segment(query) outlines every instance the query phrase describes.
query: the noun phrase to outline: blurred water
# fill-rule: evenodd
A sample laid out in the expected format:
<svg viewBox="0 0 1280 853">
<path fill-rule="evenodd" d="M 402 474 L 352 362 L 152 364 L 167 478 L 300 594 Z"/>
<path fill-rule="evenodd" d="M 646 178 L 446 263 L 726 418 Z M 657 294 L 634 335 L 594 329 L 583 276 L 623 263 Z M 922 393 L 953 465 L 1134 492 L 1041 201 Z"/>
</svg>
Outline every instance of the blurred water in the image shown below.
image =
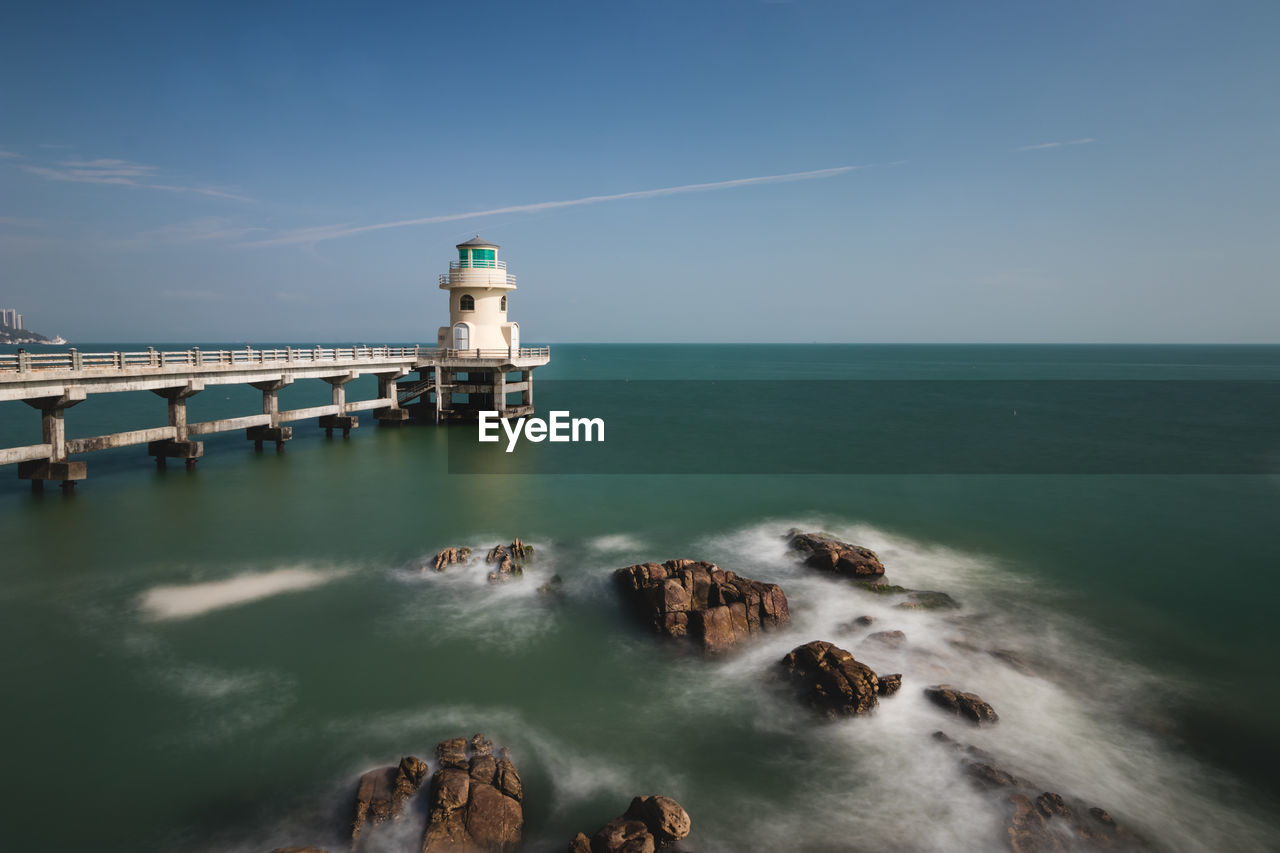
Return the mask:
<svg viewBox="0 0 1280 853">
<path fill-rule="evenodd" d="M 526 782 L 530 849 L 561 849 L 576 830 L 596 828 L 637 793 L 666 792 L 693 814 L 697 850 L 745 850 L 856 839 L 870 848 L 982 849 L 1000 816 L 961 782 L 952 758 L 928 739 L 939 727 L 988 749 L 1025 776 L 1096 803 L 1178 850 L 1267 849 L 1279 786 L 1272 771 L 1280 751 L 1272 661 L 1276 652 L 1277 480 L 1268 477 L 448 475 L 448 433 L 469 427 L 374 429 L 367 420 L 347 442 L 300 423 L 285 454 L 255 454 L 240 435 L 211 436 L 197 471 L 156 472 L 140 447 L 89 455 L 89 478 L 72 499 L 32 497 L 10 468 L 0 469 L 0 629 L 7 767 L 0 791 L 7 848 L 265 850 L 282 843 L 334 845 L 357 774 L 410 753 L 426 756 L 439 738 L 481 731 L 512 746 Z M 719 347 L 563 345 L 537 378 L 958 378 L 1279 379 L 1280 347 Z M 692 556 L 784 585 L 796 623 L 726 662 L 705 662 L 638 633 L 615 600 L 607 576 L 617 565 Z M 767 671 L 791 647 L 817 637 L 837 642 L 880 671 L 903 671 L 905 687 L 871 718 L 822 725 L 769 685 Z M 801 570 L 781 547 L 789 526 L 828 529 L 878 550 L 897 584 L 948 591 L 965 605 L 958 613 L 903 613 L 885 600 Z M 480 564 L 439 575 L 419 568 L 441 546 L 469 544 L 478 551 L 517 535 L 538 548 L 524 581 L 492 588 Z M 161 424 L 163 401 L 145 394 L 91 398 L 68 412 L 70 435 Z M 1001 712 L 998 727 L 969 732 L 924 703 L 919 688 L 945 679 L 981 694 Z M 193 397 L 193 419 L 256 412 L 257 392 L 229 386 Z M 22 404 L 0 404 L 0 445 L 31 443 L 39 420 Z M 867 646 L 847 622 L 864 613 L 909 637 L 900 652 Z M 298 382 L 287 408 L 325 402 L 328 385 Z M 1035 665 L 1029 676 L 985 652 L 1010 648 Z M 555 573 L 565 580 L 561 598 L 536 592 Z M 725 429 L 725 454 L 752 442 Z M 592 400 L 566 401 L 589 415 Z M 373 395 L 357 384 L 349 399 Z"/>
</svg>

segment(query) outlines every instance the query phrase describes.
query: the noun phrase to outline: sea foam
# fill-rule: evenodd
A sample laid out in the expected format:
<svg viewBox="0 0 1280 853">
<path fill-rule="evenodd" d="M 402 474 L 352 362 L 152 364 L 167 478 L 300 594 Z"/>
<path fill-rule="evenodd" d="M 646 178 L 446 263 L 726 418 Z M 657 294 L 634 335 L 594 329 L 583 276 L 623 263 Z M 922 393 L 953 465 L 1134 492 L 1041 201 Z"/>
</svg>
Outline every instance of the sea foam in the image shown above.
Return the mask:
<svg viewBox="0 0 1280 853">
<path fill-rule="evenodd" d="M 282 568 L 266 572 L 242 574 L 216 581 L 184 585 L 165 585 L 153 587 L 141 595 L 140 604 L 143 613 L 151 619 L 163 620 L 188 618 L 286 593 L 312 588 L 328 583 L 341 575 L 340 571 L 324 571 L 306 568 Z"/>
</svg>

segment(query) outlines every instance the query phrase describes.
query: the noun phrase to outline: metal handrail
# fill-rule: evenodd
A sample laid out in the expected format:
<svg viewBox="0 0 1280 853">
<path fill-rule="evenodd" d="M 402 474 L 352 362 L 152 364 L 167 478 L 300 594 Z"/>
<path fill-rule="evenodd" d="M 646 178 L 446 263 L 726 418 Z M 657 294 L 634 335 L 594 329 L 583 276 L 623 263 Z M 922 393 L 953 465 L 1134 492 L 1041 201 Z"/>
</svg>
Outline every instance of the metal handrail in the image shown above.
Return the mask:
<svg viewBox="0 0 1280 853">
<path fill-rule="evenodd" d="M 446 274 L 440 274 L 439 281 L 441 285 L 449 285 L 454 283 L 453 278 L 453 272 Z M 506 284 L 513 288 L 516 287 L 516 276 L 508 273 L 505 277 Z M 463 285 L 472 284 L 478 286 L 485 286 L 482 284 L 477 284 L 474 282 L 469 282 L 465 279 L 460 277 L 457 283 Z"/>
<path fill-rule="evenodd" d="M 506 261 L 494 260 L 485 260 L 474 259 L 470 260 L 465 260 L 451 261 L 449 265 L 449 269 L 465 269 L 469 268 L 484 269 L 498 269 L 505 270 L 507 266 Z"/>
<path fill-rule="evenodd" d="M 355 362 L 385 360 L 403 360 L 412 363 L 431 358 L 549 358 L 549 347 L 456 350 L 444 348 L 406 347 L 316 347 L 306 348 L 289 347 L 266 349 L 245 348 L 230 350 L 203 350 L 196 348 L 174 351 L 163 351 L 152 348 L 145 351 L 83 353 L 73 349 L 62 352 L 24 352 L 0 354 L 0 374 L 23 374 L 39 370 L 117 370 L 190 366 L 207 367 L 273 364 L 299 364 L 325 362 Z"/>
</svg>

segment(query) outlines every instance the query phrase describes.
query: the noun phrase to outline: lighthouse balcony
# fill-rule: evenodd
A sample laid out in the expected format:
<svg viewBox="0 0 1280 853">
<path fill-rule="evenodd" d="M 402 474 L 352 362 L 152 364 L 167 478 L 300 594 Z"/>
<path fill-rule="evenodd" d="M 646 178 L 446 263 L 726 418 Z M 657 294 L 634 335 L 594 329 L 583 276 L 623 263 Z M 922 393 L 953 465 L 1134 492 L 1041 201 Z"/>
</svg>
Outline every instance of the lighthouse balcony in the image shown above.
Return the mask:
<svg viewBox="0 0 1280 853">
<path fill-rule="evenodd" d="M 501 264 L 500 268 L 477 268 L 455 262 L 450 264 L 450 272 L 439 276 L 440 287 L 445 288 L 462 286 L 511 289 L 516 289 L 516 276 L 505 272 L 505 265 L 500 262 L 489 262 Z"/>
</svg>

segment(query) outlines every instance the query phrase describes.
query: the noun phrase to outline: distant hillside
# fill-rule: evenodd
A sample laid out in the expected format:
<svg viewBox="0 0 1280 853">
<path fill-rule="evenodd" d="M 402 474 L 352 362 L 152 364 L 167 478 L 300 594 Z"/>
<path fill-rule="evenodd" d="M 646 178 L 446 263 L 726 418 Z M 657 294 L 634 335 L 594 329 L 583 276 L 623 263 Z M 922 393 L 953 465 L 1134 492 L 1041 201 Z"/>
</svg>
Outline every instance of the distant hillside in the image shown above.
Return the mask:
<svg viewBox="0 0 1280 853">
<path fill-rule="evenodd" d="M 0 344 L 15 344 L 34 343 L 41 344 L 54 342 L 51 339 L 43 335 L 24 329 L 15 329 L 7 327 L 0 327 Z"/>
</svg>

